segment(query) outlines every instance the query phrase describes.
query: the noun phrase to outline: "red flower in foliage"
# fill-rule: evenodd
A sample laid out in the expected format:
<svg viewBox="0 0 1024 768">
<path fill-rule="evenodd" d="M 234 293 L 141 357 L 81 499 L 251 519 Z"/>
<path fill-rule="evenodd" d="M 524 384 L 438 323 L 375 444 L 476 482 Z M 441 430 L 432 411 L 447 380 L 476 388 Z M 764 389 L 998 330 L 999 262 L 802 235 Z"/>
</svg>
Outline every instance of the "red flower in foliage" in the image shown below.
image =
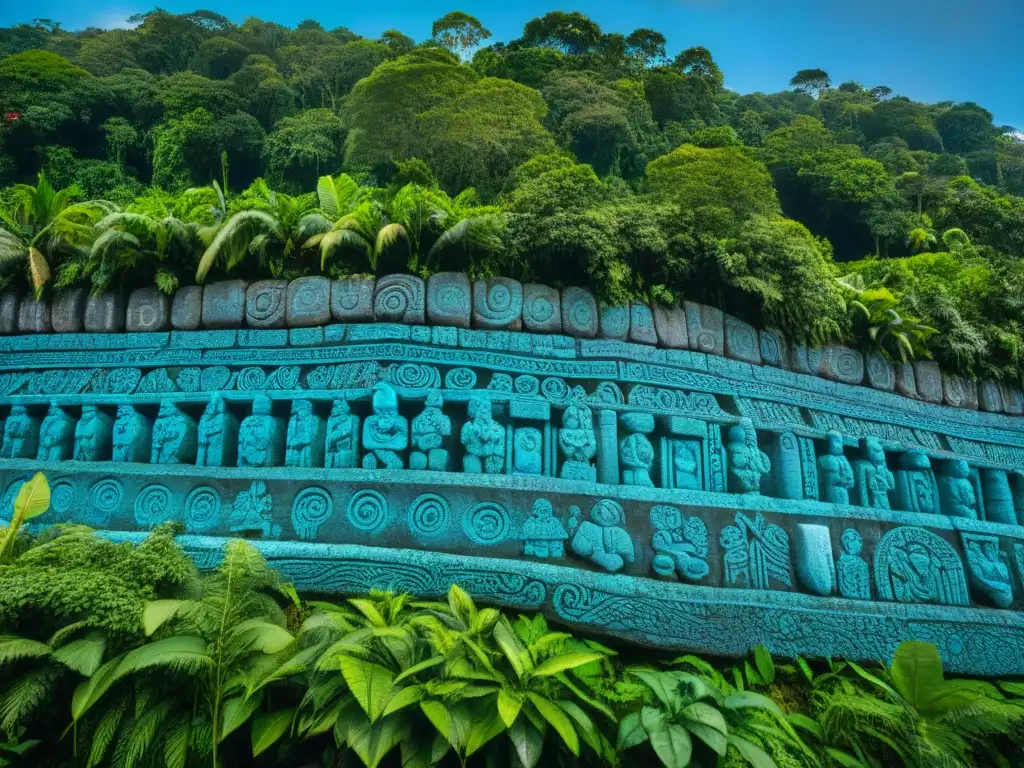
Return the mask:
<svg viewBox="0 0 1024 768">
<path fill-rule="evenodd" d="M 4 114 L 4 118 L 5 122 L 13 122 L 21 117 L 21 113 L 14 111 L 9 111 Z"/>
</svg>

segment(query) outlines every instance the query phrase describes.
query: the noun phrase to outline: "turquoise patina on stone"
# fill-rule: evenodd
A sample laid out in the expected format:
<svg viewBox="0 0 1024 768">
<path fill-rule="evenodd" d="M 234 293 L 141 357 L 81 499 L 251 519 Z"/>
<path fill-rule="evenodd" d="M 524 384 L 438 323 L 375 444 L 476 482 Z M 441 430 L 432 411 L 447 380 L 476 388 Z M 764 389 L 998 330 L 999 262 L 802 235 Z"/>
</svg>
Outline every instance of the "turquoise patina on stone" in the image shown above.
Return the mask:
<svg viewBox="0 0 1024 768">
<path fill-rule="evenodd" d="M 938 462 L 936 466 L 936 484 L 938 489 L 940 506 L 943 513 L 949 516 L 973 519 L 978 519 L 977 500 L 975 491 L 970 480 L 970 470 L 966 461 L 959 459 Z"/>
<path fill-rule="evenodd" d="M 728 461 L 729 485 L 730 493 L 759 494 L 761 478 L 771 470 L 769 457 L 758 448 L 756 432 L 748 419 L 740 424 L 729 427 L 726 449 Z"/>
<path fill-rule="evenodd" d="M 535 501 L 530 517 L 523 523 L 520 536 L 523 541 L 523 556 L 543 559 L 564 557 L 565 552 L 565 541 L 569 538 L 564 526 L 554 514 L 554 508 L 549 500 L 541 498 Z"/>
<path fill-rule="evenodd" d="M 828 596 L 833 593 L 836 583 L 835 569 L 829 529 L 825 526 L 807 523 L 795 525 L 794 534 L 795 568 L 799 584 L 808 592 L 822 596 Z"/>
<path fill-rule="evenodd" d="M 74 460 L 79 461 L 95 462 L 108 459 L 111 453 L 112 435 L 112 421 L 110 416 L 100 410 L 96 405 L 85 405 L 75 428 L 74 439 Z"/>
<path fill-rule="evenodd" d="M 629 434 L 620 441 L 619 448 L 620 461 L 622 468 L 622 484 L 640 486 L 655 487 L 651 474 L 655 459 L 654 448 L 647 435 L 654 431 L 655 423 L 653 415 L 644 413 L 628 413 L 621 417 L 622 425 Z"/>
<path fill-rule="evenodd" d="M 138 463 L 147 463 L 150 459 L 150 447 L 152 439 L 152 424 L 149 418 L 140 413 L 132 405 L 119 405 L 117 411 L 117 417 L 114 423 L 112 439 L 112 458 L 115 462 Z"/>
<path fill-rule="evenodd" d="M 892 530 L 883 537 L 875 551 L 875 584 L 881 599 L 907 603 L 926 603 L 955 606 L 970 605 L 962 562 L 951 545 L 933 532 L 918 527 L 900 527 Z"/>
<path fill-rule="evenodd" d="M 581 391 L 575 391 L 572 400 L 563 413 L 562 426 L 558 434 L 560 447 L 565 460 L 562 465 L 560 476 L 567 479 L 592 482 L 596 481 L 596 471 L 591 462 L 597 451 L 597 440 L 593 422 L 593 413 L 582 397 Z"/>
<path fill-rule="evenodd" d="M 292 400 L 292 413 L 288 424 L 286 438 L 285 465 L 292 467 L 318 467 L 324 465 L 325 424 L 323 419 L 316 413 L 312 402 L 304 399 Z"/>
<path fill-rule="evenodd" d="M 359 465 L 359 453 L 358 449 L 360 432 L 359 427 L 360 423 L 359 418 L 351 413 L 348 401 L 344 397 L 334 400 L 327 424 L 325 454 L 325 468 L 353 468 Z"/>
<path fill-rule="evenodd" d="M 264 482 L 257 480 L 252 483 L 249 488 L 239 493 L 235 499 L 230 517 L 230 530 L 234 533 L 258 533 L 265 537 L 276 537 L 280 535 L 281 527 L 272 522 L 273 501 Z"/>
<path fill-rule="evenodd" d="M 754 589 L 769 589 L 772 582 L 778 582 L 786 586 L 791 586 L 789 536 L 780 526 L 767 523 L 761 514 L 757 513 L 753 520 L 743 514 L 735 515 L 735 525 L 724 527 L 720 537 L 720 543 L 724 551 L 723 561 L 726 585 L 742 584 Z"/>
<path fill-rule="evenodd" d="M 24 406 L 14 405 L 4 424 L 4 434 L 2 444 L 0 448 L 0 458 L 7 458 L 16 459 L 33 457 L 37 454 L 39 435 L 39 422 L 31 417 Z"/>
<path fill-rule="evenodd" d="M 238 467 L 272 467 L 281 465 L 284 457 L 284 427 L 283 420 L 272 415 L 273 404 L 270 398 L 261 395 L 252 400 L 252 413 L 242 421 L 239 430 L 239 440 L 237 461 Z"/>
<path fill-rule="evenodd" d="M 677 508 L 670 506 L 655 506 L 650 511 L 650 521 L 656 532 L 652 535 L 651 545 L 656 554 L 652 561 L 652 570 L 660 576 L 677 576 L 685 581 L 698 582 L 709 574 L 710 568 L 706 561 L 708 554 L 708 534 L 704 522 L 697 516 L 688 517 L 684 525 L 682 514 Z"/>
<path fill-rule="evenodd" d="M 75 420 L 53 400 L 40 428 L 39 443 L 37 458 L 40 461 L 62 461 L 72 458 L 75 435 Z"/>
<path fill-rule="evenodd" d="M 852 468 L 844 453 L 843 438 L 839 432 L 831 431 L 826 434 L 826 451 L 818 457 L 818 481 L 821 500 L 829 503 L 846 505 L 850 503 L 850 491 L 854 486 L 854 476 Z"/>
<path fill-rule="evenodd" d="M 605 499 L 595 503 L 590 512 L 590 520 L 582 521 L 580 508 L 574 506 L 570 511 L 569 531 L 572 535 L 571 549 L 577 556 L 587 559 L 604 570 L 611 572 L 616 572 L 635 560 L 634 545 L 627 531 L 621 526 L 625 524 L 625 514 L 621 504 L 612 500 Z"/>
<path fill-rule="evenodd" d="M 197 466 L 234 466 L 237 462 L 237 452 L 239 425 L 237 417 L 231 412 L 220 392 L 215 392 L 211 398 L 199 421 L 197 438 L 198 448 L 196 462 Z"/>
<path fill-rule="evenodd" d="M 861 557 L 864 542 L 856 529 L 849 528 L 844 531 L 841 538 L 843 551 L 838 560 L 837 567 L 837 577 L 839 592 L 842 597 L 850 599 L 871 600 L 870 576 L 868 563 Z"/>
<path fill-rule="evenodd" d="M 880 440 L 872 435 L 861 439 L 860 446 L 862 457 L 854 463 L 855 481 L 855 502 L 858 506 L 886 510 L 891 509 L 889 494 L 896 487 L 895 477 L 888 467 L 885 453 Z"/>
<path fill-rule="evenodd" d="M 197 450 L 197 426 L 195 420 L 180 410 L 174 402 L 166 399 L 161 401 L 159 412 L 153 427 L 150 460 L 151 464 L 186 464 L 194 462 Z"/>
<path fill-rule="evenodd" d="M 363 446 L 367 452 L 363 458 L 362 466 L 367 469 L 375 469 L 381 464 L 387 469 L 401 469 L 405 466 L 402 454 L 408 447 L 409 441 L 408 420 L 398 414 L 398 395 L 390 383 L 382 381 L 374 385 L 372 401 L 373 415 L 367 418 L 363 427 Z"/>
<path fill-rule="evenodd" d="M 963 532 L 961 537 L 967 558 L 970 581 L 974 592 L 983 602 L 998 608 L 1009 608 L 1013 601 L 1013 593 L 1007 556 L 1000 551 L 998 537 Z"/>
<path fill-rule="evenodd" d="M 444 447 L 446 439 L 451 435 L 451 419 L 442 412 L 443 400 L 440 390 L 432 389 L 427 393 L 425 406 L 422 412 L 412 420 L 412 442 L 413 450 L 410 457 L 410 469 L 429 469 L 435 471 L 446 471 L 448 467 L 448 452 Z"/>
<path fill-rule="evenodd" d="M 461 441 L 466 450 L 463 460 L 463 472 L 497 474 L 502 472 L 505 466 L 506 446 L 506 429 L 493 418 L 491 400 L 477 395 L 470 400 L 468 412 L 470 419 L 463 426 L 461 432 Z"/>
</svg>

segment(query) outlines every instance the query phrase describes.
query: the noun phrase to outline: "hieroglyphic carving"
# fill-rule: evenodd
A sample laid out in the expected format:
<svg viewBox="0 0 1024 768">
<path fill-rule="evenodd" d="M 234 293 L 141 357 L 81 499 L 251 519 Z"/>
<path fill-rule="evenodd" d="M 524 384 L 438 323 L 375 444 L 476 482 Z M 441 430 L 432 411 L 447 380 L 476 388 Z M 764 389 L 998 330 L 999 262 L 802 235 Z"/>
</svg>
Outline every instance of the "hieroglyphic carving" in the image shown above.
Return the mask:
<svg viewBox="0 0 1024 768">
<path fill-rule="evenodd" d="M 756 589 L 769 589 L 773 580 L 791 587 L 789 540 L 787 532 L 778 525 L 767 523 L 760 512 L 752 520 L 743 513 L 736 513 L 735 525 L 722 528 L 720 543 L 725 551 L 723 559 L 725 584 L 736 587 L 742 580 L 745 586 Z"/>
</svg>

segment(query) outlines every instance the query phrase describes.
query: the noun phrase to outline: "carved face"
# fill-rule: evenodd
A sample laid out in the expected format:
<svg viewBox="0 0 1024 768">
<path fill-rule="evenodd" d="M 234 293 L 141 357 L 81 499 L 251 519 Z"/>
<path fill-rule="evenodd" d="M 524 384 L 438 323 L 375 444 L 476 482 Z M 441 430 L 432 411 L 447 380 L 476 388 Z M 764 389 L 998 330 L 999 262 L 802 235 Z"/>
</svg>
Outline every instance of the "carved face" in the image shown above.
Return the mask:
<svg viewBox="0 0 1024 768">
<path fill-rule="evenodd" d="M 833 455 L 838 456 L 843 454 L 843 444 L 842 435 L 837 432 L 828 432 L 828 452 Z"/>
<path fill-rule="evenodd" d="M 492 404 L 490 400 L 486 398 L 480 398 L 475 401 L 475 418 L 479 420 L 490 420 L 492 417 Z"/>
<path fill-rule="evenodd" d="M 949 475 L 954 478 L 960 479 L 964 479 L 968 478 L 970 473 L 968 463 L 963 460 L 953 460 L 948 466 Z"/>
<path fill-rule="evenodd" d="M 252 412 L 253 415 L 269 415 L 271 412 L 272 404 L 269 398 L 260 396 L 253 401 Z"/>
<path fill-rule="evenodd" d="M 881 464 L 885 463 L 885 454 L 881 443 L 877 438 L 871 437 L 865 438 L 865 453 L 868 460 L 875 464 Z"/>
<path fill-rule="evenodd" d="M 842 535 L 841 541 L 845 551 L 849 554 L 854 556 L 859 555 L 862 550 L 863 542 L 859 533 L 853 529 L 847 529 Z"/>
<path fill-rule="evenodd" d="M 332 409 L 332 415 L 339 416 L 346 416 L 350 415 L 350 407 L 347 400 L 339 399 L 334 401 Z"/>
<path fill-rule="evenodd" d="M 379 415 L 392 415 L 397 413 L 398 409 L 398 399 L 397 394 L 390 384 L 384 382 L 380 382 L 374 386 L 373 391 L 372 407 L 375 413 Z"/>
<path fill-rule="evenodd" d="M 620 525 L 624 522 L 624 511 L 622 507 L 619 503 L 609 499 L 603 499 L 595 504 L 590 513 L 592 520 L 600 526 L 605 527 Z"/>
<path fill-rule="evenodd" d="M 537 499 L 534 504 L 533 509 L 533 514 L 542 519 L 546 519 L 553 516 L 553 507 L 550 501 L 543 499 Z"/>
</svg>

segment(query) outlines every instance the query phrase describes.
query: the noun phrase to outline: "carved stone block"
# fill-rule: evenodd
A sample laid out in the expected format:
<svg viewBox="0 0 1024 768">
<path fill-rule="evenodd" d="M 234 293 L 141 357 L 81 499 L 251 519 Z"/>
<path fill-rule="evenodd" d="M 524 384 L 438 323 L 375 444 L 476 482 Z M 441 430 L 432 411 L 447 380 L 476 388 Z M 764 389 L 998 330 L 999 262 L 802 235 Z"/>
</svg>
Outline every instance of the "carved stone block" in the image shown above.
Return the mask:
<svg viewBox="0 0 1024 768">
<path fill-rule="evenodd" d="M 1024 393 L 1021 388 L 1012 384 L 1005 382 L 1000 382 L 1000 392 L 1002 400 L 1003 412 L 1012 415 L 1020 415 L 1024 414 Z"/>
<path fill-rule="evenodd" d="M 978 394 L 981 409 L 987 412 L 996 413 L 1003 411 L 1003 405 L 1001 393 L 998 383 L 993 380 L 988 379 L 980 382 Z"/>
<path fill-rule="evenodd" d="M 126 316 L 126 332 L 154 332 L 167 330 L 170 320 L 170 297 L 155 287 L 147 287 L 132 292 L 129 298 Z"/>
<path fill-rule="evenodd" d="M 844 346 L 828 346 L 822 350 L 822 360 L 820 370 L 820 375 L 828 379 L 854 385 L 860 385 L 864 379 L 864 359 L 861 352 Z"/>
<path fill-rule="evenodd" d="M 867 382 L 872 388 L 890 392 L 894 391 L 896 384 L 896 376 L 894 367 L 885 358 L 880 352 L 873 352 L 866 358 L 866 376 Z"/>
<path fill-rule="evenodd" d="M 20 296 L 11 290 L 0 294 L 0 334 L 12 334 L 17 332 L 18 328 L 18 309 L 20 301 Z"/>
<path fill-rule="evenodd" d="M 896 392 L 904 396 L 914 399 L 919 399 L 917 388 L 916 377 L 913 363 L 907 362 L 895 365 L 895 371 L 896 377 L 895 388 Z"/>
<path fill-rule="evenodd" d="M 74 333 L 83 331 L 84 315 L 88 292 L 85 287 L 74 287 L 61 292 L 53 298 L 51 313 L 52 330 L 57 333 Z"/>
<path fill-rule="evenodd" d="M 84 331 L 91 333 L 115 333 L 123 330 L 125 322 L 125 306 L 123 298 L 119 293 L 108 292 L 97 295 L 92 295 L 88 298 L 85 309 L 84 324 Z"/>
<path fill-rule="evenodd" d="M 925 401 L 935 403 L 942 403 L 942 389 L 941 372 L 937 363 L 933 361 L 915 361 L 913 365 L 918 395 Z"/>
<path fill-rule="evenodd" d="M 341 280 L 333 280 L 331 286 L 331 294 L 330 307 L 332 316 L 336 321 L 354 323 L 373 322 L 373 300 L 375 284 L 375 279 L 368 277 L 355 277 Z"/>
<path fill-rule="evenodd" d="M 522 317 L 525 328 L 530 331 L 537 333 L 562 333 L 561 312 L 561 296 L 557 289 L 543 285 L 530 283 L 523 286 L 523 308 Z"/>
<path fill-rule="evenodd" d="M 632 302 L 629 311 L 629 340 L 633 342 L 656 345 L 658 341 L 656 330 L 654 324 L 652 312 L 648 305 L 637 302 Z"/>
<path fill-rule="evenodd" d="M 758 332 L 753 326 L 731 315 L 725 315 L 724 336 L 724 348 L 726 357 L 760 366 L 762 362 Z"/>
<path fill-rule="evenodd" d="M 213 329 L 227 329 L 242 327 L 245 313 L 246 293 L 246 281 L 236 279 L 213 283 L 205 286 L 203 291 L 202 308 L 202 327 Z"/>
<path fill-rule="evenodd" d="M 19 333 L 48 333 L 52 330 L 51 323 L 51 312 L 50 303 L 45 299 L 38 301 L 26 296 L 20 303 L 19 311 L 18 328 Z"/>
<path fill-rule="evenodd" d="M 599 315 L 600 337 L 607 339 L 625 341 L 629 335 L 630 325 L 630 308 L 623 305 L 610 305 L 602 303 L 599 308 Z"/>
<path fill-rule="evenodd" d="M 759 330 L 759 337 L 761 362 L 766 365 L 784 369 L 789 369 L 789 354 L 788 341 L 782 333 L 774 330 Z"/>
<path fill-rule="evenodd" d="M 942 373 L 943 400 L 945 404 L 953 407 L 977 410 L 978 406 L 978 391 L 976 382 L 957 375 Z"/>
<path fill-rule="evenodd" d="M 825 525 L 797 524 L 794 533 L 794 547 L 796 571 L 799 583 L 805 591 L 821 596 L 828 596 L 832 594 L 836 583 L 835 568 L 829 530 Z"/>
<path fill-rule="evenodd" d="M 195 330 L 199 328 L 202 319 L 203 297 L 204 290 L 202 286 L 186 286 L 178 290 L 173 297 L 171 309 L 171 326 L 177 330 Z"/>
<path fill-rule="evenodd" d="M 724 354 L 724 314 L 721 310 L 693 302 L 684 302 L 689 340 L 689 347 L 693 350 L 720 356 Z"/>
<path fill-rule="evenodd" d="M 445 272 L 432 275 L 427 279 L 426 296 L 426 311 L 428 322 L 433 325 L 469 328 L 470 322 L 472 299 L 470 283 L 467 275 L 460 272 Z"/>
<path fill-rule="evenodd" d="M 981 471 L 985 517 L 986 521 L 1011 525 L 1017 524 L 1013 494 L 1011 489 L 1007 472 L 995 469 L 983 469 Z"/>
<path fill-rule="evenodd" d="M 286 280 L 269 279 L 255 282 L 248 287 L 246 293 L 245 316 L 247 325 L 251 328 L 284 328 L 286 323 L 286 293 L 288 289 L 288 284 Z"/>
<path fill-rule="evenodd" d="M 675 349 L 687 349 L 689 345 L 686 314 L 684 309 L 677 307 L 667 307 L 655 302 L 652 306 L 652 312 L 656 331 L 660 346 Z"/>
<path fill-rule="evenodd" d="M 596 300 L 590 292 L 580 287 L 571 287 L 562 291 L 561 316 L 563 332 L 573 336 L 584 338 L 593 338 L 597 336 L 599 328 L 599 315 Z"/>
<path fill-rule="evenodd" d="M 809 347 L 803 344 L 793 344 L 791 354 L 791 369 L 798 373 L 815 376 L 819 375 L 821 370 L 823 354 L 821 348 Z"/>
<path fill-rule="evenodd" d="M 331 319 L 330 301 L 331 283 L 327 277 L 319 276 L 306 276 L 290 282 L 287 291 L 287 323 L 289 327 L 313 327 L 327 325 Z"/>
<path fill-rule="evenodd" d="M 389 322 L 409 324 L 423 324 L 425 320 L 425 288 L 424 281 L 416 276 L 396 274 L 383 277 L 376 281 L 373 304 L 374 318 L 377 322 Z"/>
<path fill-rule="evenodd" d="M 518 330 L 522 327 L 523 297 L 522 285 L 518 281 L 501 277 L 487 280 L 476 280 L 473 285 L 473 327 L 495 330 Z"/>
</svg>

